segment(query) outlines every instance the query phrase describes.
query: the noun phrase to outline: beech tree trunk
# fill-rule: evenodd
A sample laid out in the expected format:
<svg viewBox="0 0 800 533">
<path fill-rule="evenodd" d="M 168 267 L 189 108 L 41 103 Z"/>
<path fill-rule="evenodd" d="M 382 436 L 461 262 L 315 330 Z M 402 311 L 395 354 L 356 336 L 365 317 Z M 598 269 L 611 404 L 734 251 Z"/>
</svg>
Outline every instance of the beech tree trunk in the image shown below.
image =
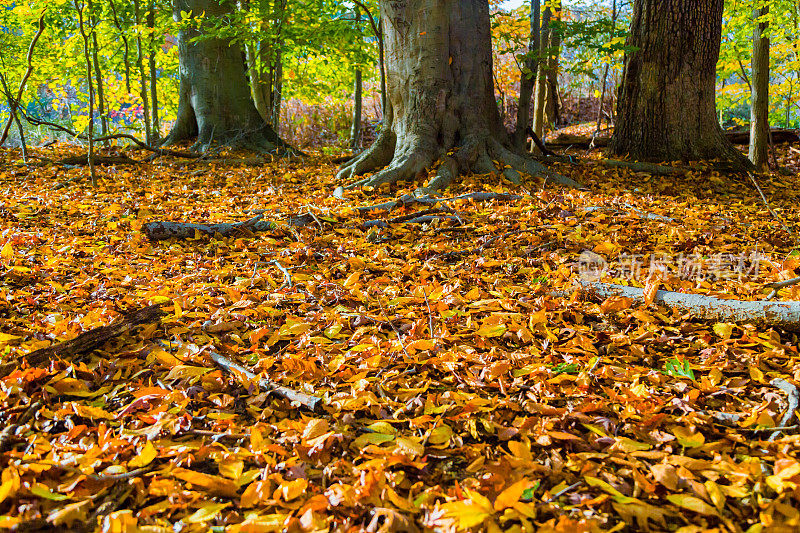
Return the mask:
<svg viewBox="0 0 800 533">
<path fill-rule="evenodd" d="M 387 78 L 388 108 L 381 134 L 375 144 L 343 167 L 337 176 L 344 181 L 355 175 L 385 167 L 369 178 L 349 184 L 348 188 L 364 185 L 373 186 L 426 176 L 428 169 L 441 159 L 437 175 L 428 185 L 428 189 L 442 189 L 461 173 L 488 173 L 498 171 L 495 161 L 501 163 L 504 175 L 511 181 L 520 182 L 519 170 L 530 174 L 543 174 L 546 170 L 542 165 L 513 151 L 509 136 L 501 122 L 493 87 L 489 6 L 487 0 L 381 0 L 382 22 L 387 58 Z M 575 186 L 575 182 L 551 174 L 552 179 Z"/>
<path fill-rule="evenodd" d="M 251 98 L 241 48 L 227 39 L 207 37 L 192 42 L 192 38 L 203 37 L 203 23 L 199 29 L 187 28 L 178 31 L 180 87 L 179 102 L 176 120 L 164 144 L 172 144 L 182 140 L 196 138 L 195 147 L 205 151 L 213 142 L 259 151 L 273 151 L 286 146 L 271 127 L 262 119 Z M 234 0 L 173 0 L 173 16 L 177 22 L 181 20 L 181 13 L 204 14 L 212 23 L 235 11 Z"/>
<path fill-rule="evenodd" d="M 748 157 L 758 171 L 763 170 L 767 163 L 769 138 L 769 88 L 770 66 L 769 52 L 770 40 L 766 33 L 768 28 L 768 22 L 762 19 L 769 14 L 769 6 L 765 1 L 760 7 L 754 10 L 753 15 L 755 26 L 753 36 L 752 76 L 750 139 Z"/>
<path fill-rule="evenodd" d="M 717 120 L 715 101 L 716 66 L 720 47 L 723 0 L 635 0 L 631 31 L 627 44 L 637 49 L 627 54 L 618 104 L 617 122 L 611 145 L 611 153 L 618 155 L 628 155 L 637 160 L 657 161 L 725 159 L 742 168 L 751 168 L 748 159 L 726 140 Z"/>
<path fill-rule="evenodd" d="M 541 4 L 540 0 L 531 0 L 531 6 L 529 18 L 530 32 L 528 48 L 521 73 L 520 84 L 520 93 L 515 134 L 513 139 L 515 148 L 519 150 L 525 149 L 527 137 L 527 128 L 531 122 L 531 100 L 538 70 L 538 57 L 540 46 L 540 35 L 539 30 L 540 22 Z"/>
</svg>

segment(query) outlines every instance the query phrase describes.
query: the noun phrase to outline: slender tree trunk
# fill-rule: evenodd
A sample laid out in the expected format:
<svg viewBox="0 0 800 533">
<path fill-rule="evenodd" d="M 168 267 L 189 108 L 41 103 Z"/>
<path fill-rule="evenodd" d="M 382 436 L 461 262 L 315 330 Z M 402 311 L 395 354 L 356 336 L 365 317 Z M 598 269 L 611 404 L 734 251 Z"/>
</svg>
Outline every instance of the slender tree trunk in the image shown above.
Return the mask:
<svg viewBox="0 0 800 533">
<path fill-rule="evenodd" d="M 106 112 L 105 99 L 105 95 L 103 79 L 98 57 L 98 43 L 96 29 L 97 24 L 96 19 L 92 13 L 91 15 L 92 5 L 91 0 L 87 0 L 87 8 L 89 11 L 89 18 L 92 28 L 91 34 L 92 44 L 92 56 L 97 92 L 97 102 L 101 125 L 101 132 L 102 136 L 107 136 L 109 131 Z M 108 140 L 105 144 L 108 145 Z"/>
<path fill-rule="evenodd" d="M 750 162 L 724 136 L 717 119 L 715 101 L 716 71 L 721 35 L 723 0 L 635 0 L 629 44 L 637 49 L 627 54 L 618 104 L 617 122 L 610 148 L 611 154 L 628 155 L 637 160 L 654 161 L 725 159 L 742 168 L 750 168 Z"/>
<path fill-rule="evenodd" d="M 148 144 L 152 143 L 152 133 L 150 119 L 149 100 L 147 92 L 147 80 L 144 65 L 144 55 L 141 34 L 141 11 L 140 0 L 134 0 L 134 18 L 137 29 L 136 35 L 137 53 L 137 57 L 136 62 L 139 73 L 140 81 L 140 97 L 142 101 L 143 109 L 143 116 L 145 127 L 146 137 Z"/>
<path fill-rule="evenodd" d="M 176 120 L 164 144 L 174 143 L 185 139 L 196 138 L 196 146 L 205 151 L 213 142 L 246 148 L 258 151 L 273 151 L 278 148 L 288 148 L 261 116 L 255 106 L 251 97 L 240 47 L 227 39 L 211 37 L 193 40 L 202 35 L 205 23 L 201 23 L 200 28 L 188 27 L 178 31 L 180 70 L 179 102 Z M 228 0 L 173 0 L 173 15 L 176 21 L 181 21 L 182 13 L 205 14 L 205 19 L 211 24 L 235 10 L 235 2 Z"/>
<path fill-rule="evenodd" d="M 275 60 L 273 80 L 272 105 L 272 126 L 277 133 L 280 128 L 280 116 L 282 101 L 283 79 L 283 73 L 282 52 L 279 47 L 275 52 Z"/>
<path fill-rule="evenodd" d="M 604 103 L 607 90 L 607 78 L 610 65 L 609 61 L 606 61 L 601 80 L 602 87 L 601 88 L 601 94 L 597 116 L 595 135 L 599 133 L 601 129 Z M 612 6 L 611 29 L 610 39 L 613 39 L 616 27 L 617 11 L 617 1 L 613 0 Z"/>
<path fill-rule="evenodd" d="M 86 68 L 86 78 L 88 89 L 88 112 L 89 118 L 87 135 L 88 137 L 88 162 L 92 187 L 98 187 L 94 159 L 94 90 L 92 80 L 92 63 L 90 55 L 90 51 L 89 36 L 86 31 L 84 17 L 84 5 L 78 0 L 74 0 L 74 4 L 78 14 L 79 24 L 79 28 L 83 41 L 83 49 Z"/>
<path fill-rule="evenodd" d="M 348 188 L 364 185 L 375 187 L 404 179 L 425 179 L 436 162 L 441 160 L 436 176 L 428 183 L 427 188 L 436 190 L 444 188 L 461 173 L 501 173 L 509 180 L 519 183 L 520 171 L 532 174 L 544 173 L 544 167 L 514 151 L 502 122 L 495 98 L 493 79 L 489 6 L 487 0 L 381 0 L 387 59 L 387 88 L 389 109 L 380 136 L 373 146 L 345 165 L 337 177 L 344 179 L 380 168 L 384 168 L 367 179 L 348 184 Z M 571 180 L 550 175 L 556 180 L 576 186 Z"/>
<path fill-rule="evenodd" d="M 561 48 L 561 29 L 555 30 L 551 25 L 550 38 L 548 54 L 548 66 L 546 74 L 547 89 L 546 93 L 545 112 L 545 116 L 548 123 L 554 128 L 561 122 L 560 117 L 560 111 L 558 97 L 558 76 Z M 555 21 L 561 21 L 562 15 L 562 9 L 561 0 L 555 0 L 553 3 L 553 17 Z"/>
<path fill-rule="evenodd" d="M 542 19 L 540 33 L 540 50 L 539 55 L 541 59 L 538 64 L 534 102 L 532 129 L 540 139 L 544 139 L 545 124 L 544 115 L 547 71 L 548 66 L 547 53 L 550 40 L 550 21 L 552 17 L 552 11 L 548 1 L 542 14 Z M 535 146 L 531 149 L 538 151 Z"/>
<path fill-rule="evenodd" d="M 769 79 L 770 75 L 769 54 L 770 38 L 765 34 L 768 28 L 768 22 L 763 19 L 769 15 L 769 5 L 764 1 L 761 6 L 753 11 L 754 22 L 752 68 L 751 121 L 749 152 L 749 158 L 757 170 L 762 171 L 767 164 L 768 160 L 769 130 Z"/>
<path fill-rule="evenodd" d="M 271 120 L 271 104 L 270 99 L 271 93 L 271 89 L 269 81 L 263 69 L 263 64 L 259 59 L 262 48 L 266 48 L 266 43 L 263 41 L 255 43 L 250 43 L 246 45 L 246 50 L 248 73 L 253 100 L 255 106 L 259 113 L 265 121 Z"/>
<path fill-rule="evenodd" d="M 530 115 L 531 99 L 538 69 L 538 56 L 540 48 L 540 0 L 531 0 L 530 17 L 529 15 L 530 28 L 529 43 L 520 78 L 520 92 L 517 116 L 513 142 L 516 150 L 524 150 L 527 136 L 527 129 L 531 122 Z"/>
<path fill-rule="evenodd" d="M 158 107 L 157 72 L 155 58 L 156 54 L 155 19 L 155 9 L 154 0 L 150 0 L 148 11 L 146 18 L 147 27 L 150 32 L 150 36 L 148 50 L 148 61 L 150 80 L 150 99 L 151 105 L 152 127 L 153 143 L 157 142 L 160 138 L 160 125 Z"/>
<path fill-rule="evenodd" d="M 350 137 L 350 144 L 353 149 L 357 149 L 359 145 L 359 141 L 361 126 L 362 104 L 362 72 L 360 68 L 355 70 L 354 91 L 354 105 Z"/>
<path fill-rule="evenodd" d="M 113 0 L 109 0 L 109 2 L 115 27 L 116 27 L 123 42 L 123 58 L 125 74 L 125 81 L 126 91 L 129 95 L 131 92 L 130 72 L 129 49 L 129 45 L 126 33 L 123 29 L 117 13 L 115 4 Z"/>
</svg>

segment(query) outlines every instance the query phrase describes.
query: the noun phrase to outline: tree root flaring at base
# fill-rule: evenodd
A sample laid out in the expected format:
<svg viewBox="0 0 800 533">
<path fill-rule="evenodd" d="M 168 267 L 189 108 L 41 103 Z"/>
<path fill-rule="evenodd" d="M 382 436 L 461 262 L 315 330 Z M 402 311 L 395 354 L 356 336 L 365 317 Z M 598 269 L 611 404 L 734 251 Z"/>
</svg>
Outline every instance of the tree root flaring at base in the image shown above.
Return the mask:
<svg viewBox="0 0 800 533">
<path fill-rule="evenodd" d="M 424 189 L 431 191 L 441 191 L 455 181 L 459 175 L 471 173 L 482 174 L 498 172 L 515 184 L 521 184 L 523 174 L 542 177 L 547 180 L 572 188 L 583 188 L 581 184 L 569 178 L 549 170 L 539 162 L 515 152 L 492 139 L 476 138 L 469 139 L 455 152 L 441 157 L 431 150 L 405 147 L 395 152 L 391 142 L 382 137 L 372 147 L 343 166 L 337 175 L 337 179 L 344 181 L 354 176 L 379 169 L 373 176 L 344 185 L 338 192 L 359 187 L 375 187 L 400 181 L 416 179 L 435 163 L 437 159 L 441 161 L 436 175 Z"/>
</svg>

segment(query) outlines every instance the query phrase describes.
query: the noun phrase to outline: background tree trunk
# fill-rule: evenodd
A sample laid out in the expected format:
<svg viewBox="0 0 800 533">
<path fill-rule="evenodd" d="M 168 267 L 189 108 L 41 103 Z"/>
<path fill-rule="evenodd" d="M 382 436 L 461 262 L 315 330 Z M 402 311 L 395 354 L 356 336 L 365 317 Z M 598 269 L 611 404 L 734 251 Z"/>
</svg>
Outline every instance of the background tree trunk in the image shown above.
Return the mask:
<svg viewBox="0 0 800 533">
<path fill-rule="evenodd" d="M 180 69 L 180 94 L 176 121 L 164 144 L 170 144 L 197 136 L 196 146 L 205 150 L 214 142 L 261 151 L 271 151 L 286 146 L 278 137 L 274 130 L 263 120 L 252 101 L 240 47 L 226 39 L 207 37 L 191 42 L 193 38 L 202 36 L 202 24 L 200 29 L 183 29 L 178 34 Z M 181 12 L 204 13 L 209 20 L 222 18 L 236 9 L 232 0 L 175 0 L 173 4 L 173 17 L 180 22 Z"/>
<path fill-rule="evenodd" d="M 768 23 L 764 18 L 769 14 L 769 5 L 764 1 L 761 6 L 753 11 L 755 26 L 753 36 L 752 76 L 750 139 L 748 157 L 758 171 L 763 170 L 767 163 L 768 159 L 769 129 L 769 90 L 770 64 L 769 53 L 770 39 L 765 33 L 768 28 Z"/>
<path fill-rule="evenodd" d="M 719 54 L 723 0 L 635 0 L 631 32 L 627 44 L 638 48 L 627 54 L 618 104 L 617 122 L 611 145 L 611 153 L 619 155 L 628 155 L 637 160 L 656 161 L 726 159 L 743 168 L 751 167 L 749 161 L 725 138 L 717 120 L 715 102 L 716 65 Z"/>
<path fill-rule="evenodd" d="M 548 54 L 548 65 L 546 75 L 546 82 L 547 86 L 545 107 L 544 111 L 547 123 L 554 128 L 561 122 L 560 115 L 560 110 L 558 98 L 558 74 L 561 49 L 561 28 L 554 29 L 552 24 L 551 24 Z M 553 9 L 552 17 L 554 21 L 561 21 L 562 15 L 562 8 L 560 0 L 552 1 Z"/>
<path fill-rule="evenodd" d="M 144 67 L 144 54 L 141 35 L 141 11 L 140 0 L 134 0 L 134 18 L 137 29 L 137 37 L 136 41 L 137 47 L 137 58 L 136 62 L 139 73 L 140 81 L 140 98 L 142 99 L 143 111 L 143 115 L 145 126 L 146 139 L 148 144 L 152 143 L 152 134 L 150 118 L 149 103 L 149 98 L 147 92 L 147 80 Z"/>
<path fill-rule="evenodd" d="M 360 68 L 355 69 L 354 90 L 354 105 L 350 137 L 350 144 L 353 149 L 357 149 L 359 145 L 360 131 L 361 130 L 362 100 L 362 72 Z"/>
<path fill-rule="evenodd" d="M 427 186 L 431 189 L 443 189 L 461 172 L 487 173 L 497 171 L 495 160 L 503 165 L 502 173 L 510 180 L 520 182 L 519 170 L 535 175 L 544 172 L 544 167 L 512 151 L 508 135 L 500 119 L 493 86 L 489 6 L 487 0 L 381 0 L 387 59 L 388 113 L 379 137 L 373 146 L 345 165 L 339 172 L 339 178 L 344 179 L 386 166 L 370 178 L 349 184 L 350 188 L 361 185 L 377 186 L 401 180 L 427 177 L 427 170 L 441 159 L 437 175 Z"/>
<path fill-rule="evenodd" d="M 542 14 L 540 34 L 540 43 L 538 68 L 536 78 L 532 128 L 533 130 L 540 139 L 544 139 L 545 123 L 545 106 L 547 85 L 548 53 L 551 33 L 550 22 L 552 15 L 552 9 L 548 1 Z M 534 146 L 532 150 L 538 152 L 538 148 Z"/>
<path fill-rule="evenodd" d="M 529 44 L 520 79 L 520 93 L 514 140 L 514 147 L 518 150 L 524 150 L 527 136 L 527 129 L 531 122 L 531 100 L 538 70 L 538 56 L 540 48 L 540 10 L 541 4 L 540 0 L 531 0 L 531 6 L 529 19 L 530 23 L 530 31 Z"/>
<path fill-rule="evenodd" d="M 154 0 L 150 0 L 146 19 L 147 27 L 150 32 L 148 50 L 148 63 L 150 79 L 150 90 L 152 129 L 153 143 L 157 142 L 161 137 L 158 107 L 157 72 L 155 59 L 157 44 L 156 40 L 155 17 L 155 9 Z"/>
</svg>

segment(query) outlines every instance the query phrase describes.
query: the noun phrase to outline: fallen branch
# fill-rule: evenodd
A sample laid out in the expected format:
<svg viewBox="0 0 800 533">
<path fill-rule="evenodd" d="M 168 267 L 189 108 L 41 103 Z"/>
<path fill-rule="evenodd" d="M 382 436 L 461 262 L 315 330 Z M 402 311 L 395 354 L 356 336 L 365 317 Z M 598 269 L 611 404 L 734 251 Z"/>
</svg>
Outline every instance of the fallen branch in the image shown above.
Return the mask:
<svg viewBox="0 0 800 533">
<path fill-rule="evenodd" d="M 220 235 L 224 237 L 238 234 L 245 231 L 253 233 L 273 230 L 280 226 L 277 222 L 263 220 L 263 214 L 259 214 L 248 220 L 236 223 L 190 223 L 162 221 L 145 223 L 140 230 L 152 241 L 168 240 L 172 238 L 181 239 L 187 239 L 194 238 L 198 233 L 202 235 Z M 308 214 L 291 217 L 286 221 L 286 225 L 292 227 L 304 227 L 314 222 L 315 216 Z"/>
<path fill-rule="evenodd" d="M 641 218 L 648 220 L 653 220 L 665 222 L 674 222 L 674 219 L 661 215 L 640 210 L 627 204 L 623 204 L 622 208 L 629 210 Z M 597 211 L 613 213 L 623 213 L 625 210 L 611 207 L 601 206 L 590 206 L 582 210 L 586 213 L 595 212 Z"/>
<path fill-rule="evenodd" d="M 118 156 L 109 156 L 97 155 L 95 154 L 92 158 L 93 163 L 96 165 L 134 165 L 142 162 L 128 157 L 124 155 Z M 88 157 L 83 155 L 69 157 L 53 162 L 54 164 L 67 165 L 88 165 Z"/>
<path fill-rule="evenodd" d="M 127 313 L 109 325 L 99 327 L 83 333 L 73 339 L 44 348 L 33 351 L 21 356 L 20 359 L 33 366 L 42 364 L 57 357 L 63 358 L 93 351 L 112 339 L 131 330 L 137 326 L 157 321 L 162 314 L 161 304 L 155 304 L 150 306 Z M 5 376 L 19 366 L 19 362 L 12 362 L 0 366 L 0 376 Z"/>
<path fill-rule="evenodd" d="M 781 378 L 775 378 L 769 383 L 787 393 L 788 399 L 788 405 L 787 410 L 778 425 L 782 429 L 776 429 L 767 440 L 774 441 L 778 436 L 788 425 L 794 417 L 796 411 L 800 405 L 800 392 L 796 386 Z"/>
<path fill-rule="evenodd" d="M 796 285 L 800 283 L 800 277 L 797 277 L 779 282 L 771 283 L 765 286 L 769 288 L 773 289 L 765 299 L 770 300 L 776 296 L 779 290 L 787 287 Z"/>
<path fill-rule="evenodd" d="M 800 331 L 800 301 L 746 301 L 723 299 L 702 295 L 658 290 L 653 302 L 679 312 L 689 315 L 693 318 L 723 322 L 753 323 L 769 327 L 776 327 L 792 331 Z M 645 303 L 644 290 L 639 288 L 596 282 L 581 281 L 578 289 L 588 298 L 602 300 L 616 296 L 631 298 L 638 304 Z M 554 296 L 566 296 L 566 293 L 555 293 Z"/>
<path fill-rule="evenodd" d="M 443 203 L 461 200 L 486 201 L 495 200 L 501 200 L 508 201 L 521 199 L 523 196 L 506 193 L 474 192 L 447 198 L 439 198 L 427 195 L 406 194 L 395 200 L 369 206 L 361 206 L 356 208 L 358 212 L 363 213 L 373 211 L 391 211 L 398 208 L 419 203 L 433 206 L 439 203 Z"/>
<path fill-rule="evenodd" d="M 260 387 L 277 395 L 291 402 L 295 402 L 308 409 L 313 412 L 317 412 L 321 409 L 322 403 L 322 398 L 297 391 L 278 384 L 265 377 L 259 377 L 255 374 L 243 366 L 236 363 L 230 359 L 215 352 L 210 352 L 212 360 L 228 372 L 235 374 L 241 374 L 251 381 L 257 381 Z"/>
</svg>

